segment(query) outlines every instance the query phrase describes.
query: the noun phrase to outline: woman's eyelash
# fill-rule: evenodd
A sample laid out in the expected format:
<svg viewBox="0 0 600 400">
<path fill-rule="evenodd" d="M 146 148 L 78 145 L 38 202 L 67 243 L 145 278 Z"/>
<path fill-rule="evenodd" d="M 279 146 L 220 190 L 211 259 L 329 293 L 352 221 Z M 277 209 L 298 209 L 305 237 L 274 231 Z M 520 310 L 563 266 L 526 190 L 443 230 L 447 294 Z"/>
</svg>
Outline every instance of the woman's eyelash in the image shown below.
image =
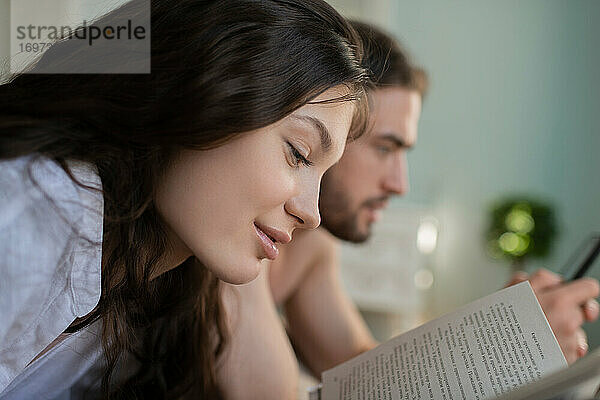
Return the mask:
<svg viewBox="0 0 600 400">
<path fill-rule="evenodd" d="M 306 158 L 297 150 L 295 146 L 293 146 L 289 141 L 285 141 L 289 147 L 293 157 L 294 157 L 294 162 L 297 167 L 300 163 L 301 163 L 305 165 L 306 166 L 311 166 L 314 164 Z"/>
</svg>

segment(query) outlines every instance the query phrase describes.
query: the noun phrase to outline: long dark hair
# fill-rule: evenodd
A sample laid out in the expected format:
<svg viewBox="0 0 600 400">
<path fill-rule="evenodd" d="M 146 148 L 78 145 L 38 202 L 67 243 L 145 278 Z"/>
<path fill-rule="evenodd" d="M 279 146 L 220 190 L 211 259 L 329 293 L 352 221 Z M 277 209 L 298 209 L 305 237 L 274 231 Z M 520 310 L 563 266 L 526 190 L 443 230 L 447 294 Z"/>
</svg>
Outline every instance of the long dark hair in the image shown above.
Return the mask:
<svg viewBox="0 0 600 400">
<path fill-rule="evenodd" d="M 106 398 L 219 398 L 215 375 L 215 362 L 227 337 L 221 314 L 218 279 L 193 256 L 174 269 L 151 281 L 152 272 L 166 250 L 165 227 L 153 202 L 156 181 L 175 153 L 183 148 L 205 149 L 220 145 L 238 135 L 276 122 L 329 88 L 345 84 L 349 94 L 335 101 L 359 100 L 357 110 L 365 111 L 362 95 L 367 74 L 360 65 L 360 42 L 352 28 L 335 10 L 321 0 L 151 0 L 151 74 L 120 75 L 116 74 L 37 74 L 36 69 L 63 66 L 94 55 L 94 47 L 76 40 L 63 40 L 52 46 L 32 69 L 0 87 L 0 159 L 35 153 L 57 161 L 68 174 L 67 159 L 87 161 L 95 166 L 103 184 L 104 219 L 101 299 L 93 315 L 69 329 L 75 331 L 101 317 L 103 326 L 103 344 L 107 365 L 102 384 Z M 133 0 L 96 21 L 105 26 L 140 13 L 145 0 Z M 124 357 L 133 355 L 139 366 L 123 383 L 113 377 L 116 367 Z M 366 118 L 358 112 L 351 130 L 356 134 L 362 132 Z M 134 58 L 120 62 L 139 62 Z"/>
</svg>

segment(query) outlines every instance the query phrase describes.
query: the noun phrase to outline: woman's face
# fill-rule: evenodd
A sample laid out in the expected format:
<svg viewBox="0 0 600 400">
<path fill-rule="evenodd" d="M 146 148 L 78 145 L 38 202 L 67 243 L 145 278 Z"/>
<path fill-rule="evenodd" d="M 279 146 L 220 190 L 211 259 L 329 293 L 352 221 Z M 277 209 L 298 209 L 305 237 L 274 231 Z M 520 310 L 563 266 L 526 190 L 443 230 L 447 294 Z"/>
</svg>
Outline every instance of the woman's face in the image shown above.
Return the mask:
<svg viewBox="0 0 600 400">
<path fill-rule="evenodd" d="M 320 181 L 323 173 L 342 156 L 355 105 L 350 102 L 335 102 L 330 104 L 308 104 L 274 124 L 242 135 L 218 148 L 202 151 L 184 150 L 166 172 L 158 186 L 156 202 L 158 210 L 167 225 L 171 248 L 171 268 L 192 254 L 224 281 L 237 284 L 249 282 L 256 277 L 262 260 L 275 258 L 278 253 L 277 245 L 290 241 L 295 228 L 315 229 L 320 223 L 318 203 Z M 320 95 L 316 101 L 334 98 L 344 93 L 341 89 L 333 88 Z"/>
</svg>

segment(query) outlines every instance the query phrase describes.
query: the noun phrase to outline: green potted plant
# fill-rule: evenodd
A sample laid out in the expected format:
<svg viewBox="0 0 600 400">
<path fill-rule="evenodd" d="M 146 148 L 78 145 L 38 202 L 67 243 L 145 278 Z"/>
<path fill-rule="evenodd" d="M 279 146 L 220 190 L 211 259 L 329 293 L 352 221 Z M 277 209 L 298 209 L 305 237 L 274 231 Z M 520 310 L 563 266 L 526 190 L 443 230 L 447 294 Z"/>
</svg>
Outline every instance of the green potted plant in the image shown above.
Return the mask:
<svg viewBox="0 0 600 400">
<path fill-rule="evenodd" d="M 509 260 L 514 271 L 523 269 L 524 262 L 529 259 L 545 257 L 549 252 L 557 233 L 554 212 L 552 206 L 542 201 L 535 200 L 525 197 L 513 197 L 501 201 L 492 207 L 490 223 L 487 232 L 488 253 L 494 258 Z"/>
</svg>

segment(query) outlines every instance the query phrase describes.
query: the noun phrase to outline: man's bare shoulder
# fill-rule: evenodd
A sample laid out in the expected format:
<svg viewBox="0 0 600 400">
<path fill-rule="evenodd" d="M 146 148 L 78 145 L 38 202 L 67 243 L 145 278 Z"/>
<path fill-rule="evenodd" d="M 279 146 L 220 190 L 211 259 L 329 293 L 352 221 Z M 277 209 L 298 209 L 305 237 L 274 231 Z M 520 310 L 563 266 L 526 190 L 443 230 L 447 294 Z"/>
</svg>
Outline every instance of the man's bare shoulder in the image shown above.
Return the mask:
<svg viewBox="0 0 600 400">
<path fill-rule="evenodd" d="M 289 244 L 281 247 L 279 257 L 271 264 L 270 273 L 270 285 L 276 303 L 280 304 L 286 300 L 297 288 L 302 282 L 307 273 L 315 264 L 318 260 L 328 256 L 336 252 L 339 246 L 338 240 L 323 228 L 318 228 L 314 230 L 301 230 L 295 232 L 293 239 Z"/>
</svg>

